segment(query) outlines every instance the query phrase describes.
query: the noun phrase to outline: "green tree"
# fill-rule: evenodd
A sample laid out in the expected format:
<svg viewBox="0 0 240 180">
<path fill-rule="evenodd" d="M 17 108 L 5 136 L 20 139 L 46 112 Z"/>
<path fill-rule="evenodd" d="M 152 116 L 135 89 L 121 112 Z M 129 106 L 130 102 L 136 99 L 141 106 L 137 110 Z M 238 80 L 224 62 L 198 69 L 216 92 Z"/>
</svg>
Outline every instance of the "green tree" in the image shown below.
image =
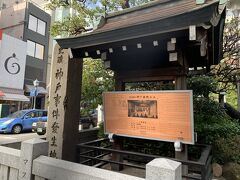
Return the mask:
<svg viewBox="0 0 240 180">
<path fill-rule="evenodd" d="M 102 16 L 104 16 L 109 13 L 111 12 L 118 11 L 131 7 L 135 7 L 153 0 L 86 0 L 50 0 L 50 2 L 47 6 L 48 8 L 53 10 L 60 7 L 68 9 L 71 8 L 74 10 L 74 14 L 68 16 L 63 19 L 63 20 L 55 22 L 51 27 L 51 33 L 53 36 L 57 36 L 61 35 L 62 36 L 77 35 L 89 30 L 93 27 L 97 25 Z"/>
<path fill-rule="evenodd" d="M 88 115 L 89 111 L 96 108 L 98 104 L 102 104 L 102 93 L 108 91 L 112 91 L 114 90 L 114 86 L 113 73 L 111 70 L 105 70 L 103 64 L 104 63 L 100 60 L 85 59 L 83 64 L 83 68 L 82 89 L 81 104 L 82 110 L 81 108 L 81 113 L 85 115 Z"/>
<path fill-rule="evenodd" d="M 236 86 L 238 81 L 240 78 L 240 53 L 239 49 L 240 35 L 240 18 L 238 17 L 234 17 L 231 19 L 226 21 L 225 26 L 223 40 L 223 58 L 219 64 L 215 66 L 211 69 L 210 76 L 213 76 L 216 81 L 217 79 L 218 85 L 218 87 L 217 92 L 232 90 L 232 89 L 236 90 Z"/>
<path fill-rule="evenodd" d="M 209 76 L 203 75 L 199 75 L 201 76 L 194 76 L 190 78 L 187 79 L 188 90 L 189 89 L 190 89 L 194 91 L 194 96 L 202 96 L 206 98 L 208 98 L 210 93 L 212 92 L 216 92 L 217 86 L 217 81 L 213 78 Z"/>
<path fill-rule="evenodd" d="M 55 37 L 60 35 L 66 37 L 72 35 L 78 35 L 86 31 L 91 27 L 93 27 L 97 24 L 101 17 L 111 12 L 123 10 L 124 8 L 134 7 L 153 0 L 50 0 L 50 3 L 46 6 L 50 9 L 54 10 L 58 8 L 68 9 L 72 8 L 75 14 L 71 14 L 60 21 L 56 21 L 51 27 L 51 34 Z M 87 115 L 89 111 L 96 108 L 98 104 L 102 104 L 102 93 L 106 91 L 112 91 L 114 86 L 113 73 L 112 71 L 104 69 L 103 62 L 100 60 L 85 59 L 83 66 L 83 84 L 82 86 L 81 111 L 82 114 Z"/>
<path fill-rule="evenodd" d="M 214 101 L 209 95 L 210 92 L 217 92 L 217 86 L 215 81 L 212 77 L 206 76 L 195 76 L 188 79 L 188 88 L 193 90 L 194 98 L 193 97 L 194 111 L 194 128 L 198 138 L 198 143 L 203 144 L 209 144 L 213 145 L 213 155 L 214 161 L 217 161 L 219 163 L 225 163 L 231 161 L 240 162 L 239 149 L 236 149 L 235 146 L 229 146 L 229 144 L 233 144 L 233 142 L 240 143 L 240 137 L 239 139 L 240 132 L 240 128 L 239 121 L 230 118 L 226 112 L 225 108 L 221 106 L 218 102 Z"/>
</svg>

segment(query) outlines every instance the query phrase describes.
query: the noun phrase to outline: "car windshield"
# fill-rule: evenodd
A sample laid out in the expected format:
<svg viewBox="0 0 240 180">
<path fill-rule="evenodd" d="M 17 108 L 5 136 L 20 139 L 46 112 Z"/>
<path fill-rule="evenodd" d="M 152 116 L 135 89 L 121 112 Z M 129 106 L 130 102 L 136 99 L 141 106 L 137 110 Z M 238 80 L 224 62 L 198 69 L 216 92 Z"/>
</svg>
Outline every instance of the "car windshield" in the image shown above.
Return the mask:
<svg viewBox="0 0 240 180">
<path fill-rule="evenodd" d="M 8 118 L 19 118 L 23 116 L 26 112 L 27 111 L 18 111 L 14 113 L 9 115 Z"/>
</svg>

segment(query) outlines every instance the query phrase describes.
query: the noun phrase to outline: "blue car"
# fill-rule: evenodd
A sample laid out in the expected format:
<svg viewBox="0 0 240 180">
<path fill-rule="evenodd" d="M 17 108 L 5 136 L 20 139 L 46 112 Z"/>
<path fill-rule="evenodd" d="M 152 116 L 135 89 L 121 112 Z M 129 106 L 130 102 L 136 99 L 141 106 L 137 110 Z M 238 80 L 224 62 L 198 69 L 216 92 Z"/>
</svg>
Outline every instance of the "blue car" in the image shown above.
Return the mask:
<svg viewBox="0 0 240 180">
<path fill-rule="evenodd" d="M 31 109 L 27 110 L 21 110 L 9 115 L 8 117 L 4 118 L 0 118 L 0 133 L 11 133 L 18 134 L 26 130 L 31 130 L 32 128 L 32 123 L 40 121 L 47 121 L 47 111 L 43 110 L 34 109 Z"/>
</svg>

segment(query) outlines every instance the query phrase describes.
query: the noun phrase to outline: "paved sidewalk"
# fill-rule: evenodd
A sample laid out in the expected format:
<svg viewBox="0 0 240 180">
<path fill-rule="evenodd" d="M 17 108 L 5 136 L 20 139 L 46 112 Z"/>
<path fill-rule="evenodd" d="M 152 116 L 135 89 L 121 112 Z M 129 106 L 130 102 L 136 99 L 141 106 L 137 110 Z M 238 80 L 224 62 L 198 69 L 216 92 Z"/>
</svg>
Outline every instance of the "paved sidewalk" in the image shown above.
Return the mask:
<svg viewBox="0 0 240 180">
<path fill-rule="evenodd" d="M 0 134 L 0 145 L 3 144 L 9 143 L 20 142 L 30 139 L 35 138 L 42 138 L 46 137 L 45 135 L 41 136 L 40 137 L 37 133 L 27 132 L 28 133 L 14 134 Z"/>
</svg>

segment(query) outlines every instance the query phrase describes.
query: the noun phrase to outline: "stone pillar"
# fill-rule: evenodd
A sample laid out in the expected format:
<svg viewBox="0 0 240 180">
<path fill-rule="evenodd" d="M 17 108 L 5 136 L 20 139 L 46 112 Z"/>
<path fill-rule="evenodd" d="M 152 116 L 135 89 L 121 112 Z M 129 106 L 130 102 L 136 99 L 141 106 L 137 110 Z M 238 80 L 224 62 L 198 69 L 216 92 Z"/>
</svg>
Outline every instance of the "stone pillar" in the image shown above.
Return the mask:
<svg viewBox="0 0 240 180">
<path fill-rule="evenodd" d="M 33 160 L 40 156 L 40 155 L 44 155 L 47 156 L 48 152 L 48 143 L 47 141 L 35 138 L 36 139 L 32 139 L 22 142 L 21 149 L 20 159 L 19 170 L 19 175 L 18 179 L 21 180 L 33 180 L 32 174 L 32 170 Z"/>
<path fill-rule="evenodd" d="M 175 151 L 175 158 L 177 159 L 184 160 L 188 160 L 188 148 L 187 144 L 182 144 L 182 151 Z M 183 165 L 182 168 L 182 173 L 183 175 L 187 175 L 188 173 L 188 167 L 187 165 Z"/>
<path fill-rule="evenodd" d="M 182 176 L 181 163 L 167 159 L 163 158 L 157 158 L 150 162 L 146 165 L 146 180 L 182 180 Z"/>
<path fill-rule="evenodd" d="M 49 99 L 48 119 L 47 138 L 49 142 L 49 156 L 70 161 L 75 161 L 76 153 L 76 144 L 78 137 L 78 130 L 80 115 L 80 106 L 81 92 L 83 59 L 75 59 L 69 57 L 69 50 L 65 49 L 61 49 L 57 43 L 54 50 L 54 56 L 52 64 L 51 77 L 51 83 Z"/>
</svg>

